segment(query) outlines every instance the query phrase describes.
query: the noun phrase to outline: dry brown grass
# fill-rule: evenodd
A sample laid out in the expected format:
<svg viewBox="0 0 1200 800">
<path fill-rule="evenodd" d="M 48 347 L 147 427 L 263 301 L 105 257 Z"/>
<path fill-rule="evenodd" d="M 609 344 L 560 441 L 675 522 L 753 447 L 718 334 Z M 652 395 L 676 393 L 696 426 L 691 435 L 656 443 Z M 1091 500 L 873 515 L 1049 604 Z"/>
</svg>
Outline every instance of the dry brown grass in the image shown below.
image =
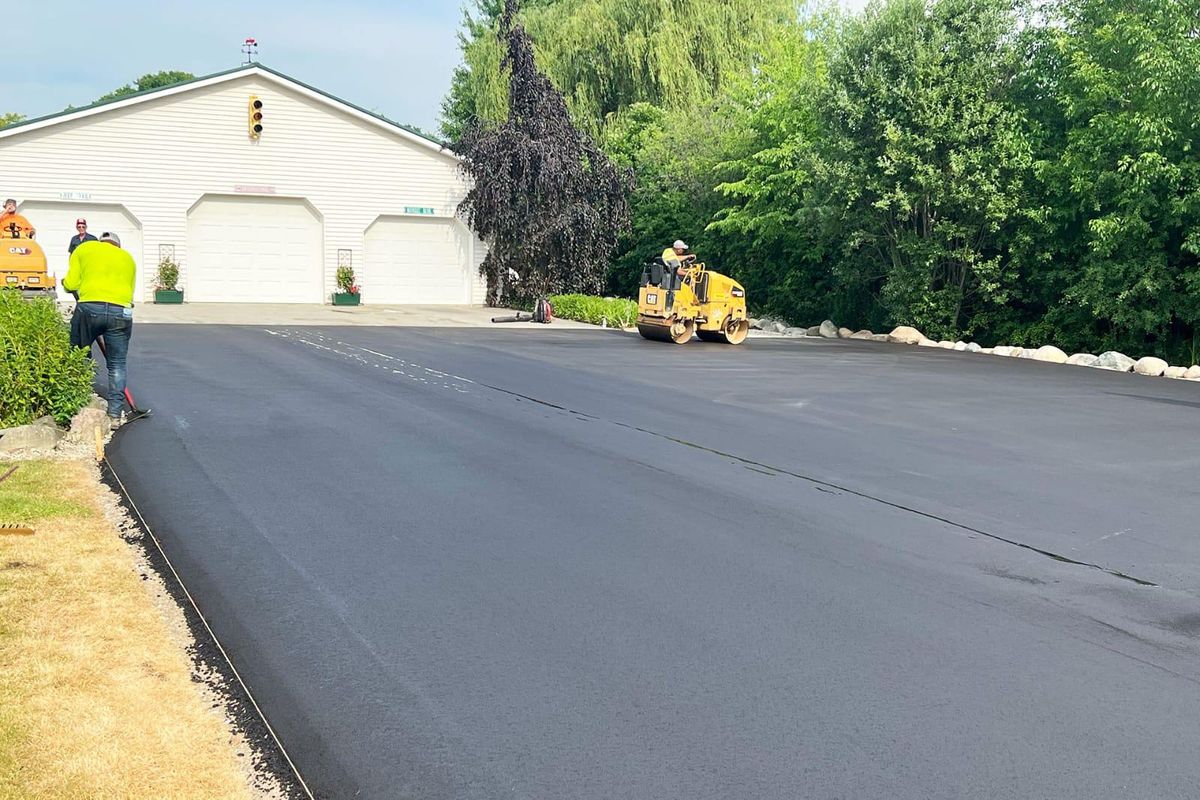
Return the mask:
<svg viewBox="0 0 1200 800">
<path fill-rule="evenodd" d="M 248 751 L 230 730 L 219 703 L 191 676 L 191 666 L 175 630 L 137 570 L 134 554 L 105 515 L 106 489 L 99 483 L 96 465 L 81 461 L 22 462 L 16 473 L 0 485 L 0 522 L 30 522 L 37 531 L 33 536 L 0 536 L 0 798 L 236 798 L 256 796 L 249 782 Z M 10 465 L 0 462 L 0 475 Z"/>
</svg>

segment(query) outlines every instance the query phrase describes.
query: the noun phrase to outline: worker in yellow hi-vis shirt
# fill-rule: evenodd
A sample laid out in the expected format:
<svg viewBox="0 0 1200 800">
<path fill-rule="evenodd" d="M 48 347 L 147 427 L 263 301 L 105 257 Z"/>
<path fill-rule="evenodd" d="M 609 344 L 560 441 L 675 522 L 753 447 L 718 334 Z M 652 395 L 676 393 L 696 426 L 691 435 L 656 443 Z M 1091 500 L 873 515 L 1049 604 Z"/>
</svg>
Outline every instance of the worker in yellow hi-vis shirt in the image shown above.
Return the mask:
<svg viewBox="0 0 1200 800">
<path fill-rule="evenodd" d="M 78 300 L 71 322 L 71 341 L 73 345 L 89 350 L 98 337 L 103 336 L 109 381 L 108 414 L 115 429 L 124 421 L 127 355 L 133 326 L 133 301 L 136 267 L 133 257 L 122 248 L 118 234 L 106 232 L 96 241 L 87 241 L 76 247 L 70 258 L 68 273 L 61 283 L 64 288 L 76 294 Z"/>
</svg>

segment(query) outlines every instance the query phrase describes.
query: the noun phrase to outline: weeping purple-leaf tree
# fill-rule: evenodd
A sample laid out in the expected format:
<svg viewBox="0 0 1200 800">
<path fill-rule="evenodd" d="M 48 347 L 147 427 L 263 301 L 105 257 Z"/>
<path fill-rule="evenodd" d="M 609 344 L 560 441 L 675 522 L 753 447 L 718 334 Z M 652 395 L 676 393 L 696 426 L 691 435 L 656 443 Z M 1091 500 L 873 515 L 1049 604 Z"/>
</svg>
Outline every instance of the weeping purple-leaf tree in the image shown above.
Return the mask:
<svg viewBox="0 0 1200 800">
<path fill-rule="evenodd" d="M 536 67 L 531 39 L 517 20 L 518 0 L 506 0 L 497 35 L 506 51 L 501 66 L 509 72 L 508 118 L 494 129 L 476 122 L 455 147 L 473 184 L 458 210 L 489 250 L 480 270 L 487 278 L 489 304 L 521 303 L 555 293 L 598 293 L 604 285 L 609 261 L 618 239 L 629 227 L 627 196 L 633 185 L 632 174 L 615 167 L 591 139 L 573 125 L 562 95 Z"/>
</svg>

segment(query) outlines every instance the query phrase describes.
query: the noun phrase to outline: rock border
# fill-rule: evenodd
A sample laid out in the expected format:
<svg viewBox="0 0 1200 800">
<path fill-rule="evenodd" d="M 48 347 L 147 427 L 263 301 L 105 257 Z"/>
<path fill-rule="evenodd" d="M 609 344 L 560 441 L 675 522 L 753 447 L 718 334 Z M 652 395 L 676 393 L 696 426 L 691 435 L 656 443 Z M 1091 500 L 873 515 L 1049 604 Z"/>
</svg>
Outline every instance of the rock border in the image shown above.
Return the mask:
<svg viewBox="0 0 1200 800">
<path fill-rule="evenodd" d="M 26 425 L 17 426 L 0 430 L 0 456 L 7 458 L 41 458 L 58 456 L 77 457 L 82 453 L 94 450 L 97 430 L 101 435 L 102 442 L 107 442 L 111 434 L 111 424 L 106 412 L 107 401 L 94 394 L 92 400 L 75 414 L 68 429 L 61 429 L 52 417 L 46 416 Z"/>
<path fill-rule="evenodd" d="M 865 341 L 879 341 L 1003 357 L 1013 357 L 1071 366 L 1080 366 L 1168 379 L 1200 382 L 1200 364 L 1194 364 L 1189 367 L 1169 364 L 1164 360 L 1151 356 L 1136 359 L 1116 351 L 1107 351 L 1097 356 L 1089 353 L 1075 353 L 1070 355 L 1053 345 L 1029 348 L 1000 345 L 985 348 L 974 342 L 933 341 L 913 326 L 898 326 L 887 334 L 877 334 L 865 329 L 854 332 L 847 328 L 837 326 L 830 320 L 824 320 L 819 325 L 808 327 L 791 326 L 781 320 L 766 318 L 750 318 L 751 330 L 788 337 L 802 337 L 828 339 L 853 339 Z"/>
</svg>

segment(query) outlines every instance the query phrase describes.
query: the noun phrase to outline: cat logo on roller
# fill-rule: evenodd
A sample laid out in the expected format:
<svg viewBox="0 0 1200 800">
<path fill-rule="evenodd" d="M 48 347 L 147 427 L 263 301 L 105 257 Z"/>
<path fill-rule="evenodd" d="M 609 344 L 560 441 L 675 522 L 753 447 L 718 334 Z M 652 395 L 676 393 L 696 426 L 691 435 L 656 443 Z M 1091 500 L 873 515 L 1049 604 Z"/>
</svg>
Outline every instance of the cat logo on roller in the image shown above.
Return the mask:
<svg viewBox="0 0 1200 800">
<path fill-rule="evenodd" d="M 644 338 L 683 344 L 691 340 L 693 334 L 706 341 L 713 341 L 736 345 L 747 339 L 749 329 L 744 288 L 726 275 L 707 270 L 704 264 L 696 262 L 692 256 L 682 257 L 679 272 L 671 268 L 660 255 L 644 267 L 639 294 L 637 329 Z"/>
</svg>

